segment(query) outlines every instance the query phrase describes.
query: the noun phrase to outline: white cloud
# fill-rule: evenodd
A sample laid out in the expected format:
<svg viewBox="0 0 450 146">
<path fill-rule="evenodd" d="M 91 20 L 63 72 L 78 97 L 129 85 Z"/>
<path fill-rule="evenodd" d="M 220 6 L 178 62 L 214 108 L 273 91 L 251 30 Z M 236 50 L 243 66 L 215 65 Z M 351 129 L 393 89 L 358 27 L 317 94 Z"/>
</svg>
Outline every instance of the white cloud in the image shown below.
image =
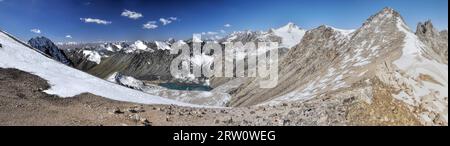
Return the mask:
<svg viewBox="0 0 450 146">
<path fill-rule="evenodd" d="M 217 35 L 219 33 L 215 32 L 207 32 L 208 35 Z"/>
<path fill-rule="evenodd" d="M 228 28 L 232 26 L 231 24 L 226 24 L 223 26 Z"/>
<path fill-rule="evenodd" d="M 122 13 L 121 16 L 128 17 L 128 18 L 136 20 L 144 16 L 140 13 L 128 10 L 125 9 Z"/>
<path fill-rule="evenodd" d="M 145 24 L 143 26 L 144 29 L 154 29 L 158 28 L 158 25 L 156 25 L 156 21 L 150 21 Z"/>
<path fill-rule="evenodd" d="M 176 17 L 169 17 L 170 20 L 175 21 L 179 19 Z"/>
<path fill-rule="evenodd" d="M 93 23 L 105 25 L 108 25 L 112 23 L 111 21 L 101 20 L 102 19 L 88 18 L 80 18 L 80 20 L 86 23 Z"/>
<path fill-rule="evenodd" d="M 226 33 L 226 31 L 224 30 L 220 30 L 221 33 Z"/>
<path fill-rule="evenodd" d="M 176 17 L 171 17 L 167 18 L 160 18 L 159 20 L 162 24 L 163 25 L 165 26 L 166 25 L 173 23 L 173 22 L 178 20 L 178 18 Z"/>
<path fill-rule="evenodd" d="M 41 30 L 39 29 L 38 29 L 34 28 L 36 29 L 31 29 L 30 31 L 37 34 L 41 34 Z"/>
<path fill-rule="evenodd" d="M 159 20 L 164 26 L 169 24 L 172 23 L 172 20 L 167 19 L 163 18 L 160 18 Z"/>
<path fill-rule="evenodd" d="M 72 38 L 72 36 L 71 35 L 67 35 L 64 37 L 68 38 Z"/>
</svg>

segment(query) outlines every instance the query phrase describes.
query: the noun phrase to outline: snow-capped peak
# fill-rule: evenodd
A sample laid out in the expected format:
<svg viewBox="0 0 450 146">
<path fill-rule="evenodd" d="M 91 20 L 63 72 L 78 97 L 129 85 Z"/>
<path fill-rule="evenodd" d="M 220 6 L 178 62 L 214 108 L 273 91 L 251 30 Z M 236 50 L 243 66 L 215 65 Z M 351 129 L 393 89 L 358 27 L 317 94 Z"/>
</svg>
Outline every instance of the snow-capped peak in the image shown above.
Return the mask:
<svg viewBox="0 0 450 146">
<path fill-rule="evenodd" d="M 152 49 L 147 46 L 147 44 L 144 44 L 146 43 L 140 40 L 135 41 L 131 46 L 130 44 L 130 47 L 124 52 L 128 53 L 132 53 L 136 51 L 153 51 Z"/>
<path fill-rule="evenodd" d="M 306 32 L 306 30 L 304 30 L 299 27 L 293 23 L 289 23 L 279 28 L 275 29 L 271 29 L 267 32 L 261 31 L 253 31 L 249 30 L 245 31 L 236 31 L 232 33 L 224 39 L 223 40 L 223 41 L 230 42 L 235 42 L 239 41 L 243 42 L 256 41 L 266 41 L 279 42 L 281 48 L 291 48 L 298 44 L 299 44 Z"/>
<path fill-rule="evenodd" d="M 394 23 L 397 19 L 401 19 L 402 22 L 403 20 L 403 19 L 399 13 L 393 9 L 388 7 L 385 8 L 376 14 L 371 16 L 364 24 L 364 26 L 370 25 L 374 25 L 381 24 L 388 21 L 394 21 Z"/>
<path fill-rule="evenodd" d="M 296 30 L 300 30 L 300 27 L 299 27 L 295 24 L 291 22 L 290 22 L 284 26 L 277 29 L 275 30 L 280 31 L 289 31 Z"/>
<path fill-rule="evenodd" d="M 306 30 L 304 30 L 299 27 L 293 23 L 291 22 L 288 23 L 288 24 L 284 26 L 277 29 L 272 29 L 271 32 L 272 34 L 281 38 L 282 38 L 281 47 L 291 48 L 300 43 L 301 39 L 302 39 L 306 32 Z"/>
<path fill-rule="evenodd" d="M 146 50 L 148 47 L 143 41 L 139 40 L 137 40 L 132 46 L 136 48 L 137 49 L 142 50 Z"/>
<path fill-rule="evenodd" d="M 100 54 L 96 51 L 90 50 L 83 50 L 82 52 L 85 57 L 87 57 L 88 60 L 97 63 L 95 64 L 100 64 L 101 62 L 101 58 L 102 58 Z"/>
</svg>

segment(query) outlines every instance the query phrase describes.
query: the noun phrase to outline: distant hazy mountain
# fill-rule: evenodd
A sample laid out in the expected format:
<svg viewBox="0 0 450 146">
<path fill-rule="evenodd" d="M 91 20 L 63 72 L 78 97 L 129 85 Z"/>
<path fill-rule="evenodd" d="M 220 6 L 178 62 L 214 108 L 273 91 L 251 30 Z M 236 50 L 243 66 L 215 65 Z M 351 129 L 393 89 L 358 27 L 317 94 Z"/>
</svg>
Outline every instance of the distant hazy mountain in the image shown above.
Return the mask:
<svg viewBox="0 0 450 146">
<path fill-rule="evenodd" d="M 263 41 L 266 42 L 278 42 L 280 45 L 280 47 L 287 48 L 289 49 L 293 47 L 299 43 L 303 37 L 306 31 L 306 30 L 302 29 L 293 23 L 288 23 L 286 25 L 276 29 L 271 29 L 267 32 L 261 31 L 240 31 L 234 32 L 221 40 L 223 42 L 227 41 L 230 42 L 244 42 L 242 43 L 251 42 Z"/>
</svg>

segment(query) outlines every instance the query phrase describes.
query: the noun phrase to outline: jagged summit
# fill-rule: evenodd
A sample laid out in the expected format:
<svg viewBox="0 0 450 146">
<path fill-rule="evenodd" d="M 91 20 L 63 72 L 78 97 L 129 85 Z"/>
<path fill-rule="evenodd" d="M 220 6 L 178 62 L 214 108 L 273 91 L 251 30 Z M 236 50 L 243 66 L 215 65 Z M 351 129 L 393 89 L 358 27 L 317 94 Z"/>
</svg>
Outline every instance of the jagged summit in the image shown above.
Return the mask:
<svg viewBox="0 0 450 146">
<path fill-rule="evenodd" d="M 435 36 L 439 35 L 440 32 L 436 29 L 435 28 L 432 23 L 431 20 L 427 20 L 426 22 L 419 22 L 417 27 L 416 34 L 416 35 L 421 36 L 421 35 L 430 36 Z"/>
<path fill-rule="evenodd" d="M 379 12 L 376 14 L 375 15 L 375 16 L 384 15 L 391 15 L 395 17 L 401 17 L 400 13 L 395 10 L 394 9 L 389 7 L 386 7 L 384 8 Z"/>
<path fill-rule="evenodd" d="M 432 50 L 425 50 L 426 52 L 426 56 L 432 59 L 445 64 L 448 64 L 448 32 L 444 31 L 439 32 L 433 25 L 430 19 L 427 21 L 422 23 L 422 22 L 418 23 L 418 24 L 415 35 L 425 44 Z"/>
<path fill-rule="evenodd" d="M 295 24 L 291 22 L 290 22 L 284 26 L 277 29 L 270 29 L 272 30 L 268 33 L 279 37 L 280 37 L 282 42 L 282 47 L 291 48 L 298 44 L 299 44 L 306 32 L 306 30 L 302 29 L 298 26 Z"/>
<path fill-rule="evenodd" d="M 379 24 L 383 23 L 387 21 L 397 21 L 399 18 L 401 21 L 405 21 L 404 20 L 400 14 L 401 13 L 399 13 L 393 9 L 389 7 L 386 7 L 380 11 L 374 15 L 373 15 L 367 19 L 363 26 L 374 24 Z"/>
</svg>

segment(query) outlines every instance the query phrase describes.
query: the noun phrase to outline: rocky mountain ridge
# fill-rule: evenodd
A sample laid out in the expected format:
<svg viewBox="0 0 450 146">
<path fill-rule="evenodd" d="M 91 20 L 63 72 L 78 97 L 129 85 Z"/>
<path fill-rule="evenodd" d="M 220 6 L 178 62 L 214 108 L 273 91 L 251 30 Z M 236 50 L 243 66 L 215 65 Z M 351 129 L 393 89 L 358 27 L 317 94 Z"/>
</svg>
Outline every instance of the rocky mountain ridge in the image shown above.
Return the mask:
<svg viewBox="0 0 450 146">
<path fill-rule="evenodd" d="M 440 53 L 434 51 L 442 49 L 430 49 L 433 47 L 422 42 L 405 24 L 399 13 L 390 8 L 386 8 L 366 20 L 362 27 L 349 34 L 345 34 L 331 27 L 321 26 L 306 33 L 301 43 L 289 51 L 282 61 L 280 66 L 278 86 L 270 90 L 258 88 L 258 79 L 251 80 L 243 84 L 234 94 L 231 102 L 231 106 L 244 106 L 287 103 L 294 101 L 308 101 L 320 97 L 335 94 L 341 96 L 354 97 L 364 101 L 369 105 L 376 99 L 382 98 L 401 101 L 400 103 L 409 108 L 411 113 L 425 125 L 448 124 L 448 66 L 434 60 L 445 60 L 444 56 L 434 55 L 430 58 L 427 52 Z M 373 89 L 380 89 L 384 90 L 381 98 L 381 91 Z"/>
</svg>

